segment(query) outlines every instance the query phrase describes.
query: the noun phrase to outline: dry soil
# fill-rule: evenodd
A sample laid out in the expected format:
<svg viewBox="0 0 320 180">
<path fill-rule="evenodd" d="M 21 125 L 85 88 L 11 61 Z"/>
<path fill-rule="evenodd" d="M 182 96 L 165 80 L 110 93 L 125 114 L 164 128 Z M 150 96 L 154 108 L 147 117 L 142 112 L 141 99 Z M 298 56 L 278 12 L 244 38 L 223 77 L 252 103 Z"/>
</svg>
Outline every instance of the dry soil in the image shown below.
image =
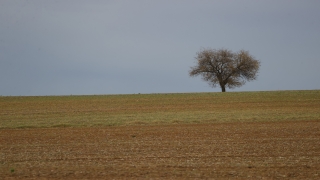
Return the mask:
<svg viewBox="0 0 320 180">
<path fill-rule="evenodd" d="M 64 128 L 0 129 L 0 179 L 138 179 L 204 179 L 208 178 L 219 179 L 223 178 L 246 179 L 273 179 L 277 178 L 306 179 L 320 179 L 320 121 L 304 121 L 232 123 L 158 125 L 150 126 L 132 126 L 84 128 Z"/>
</svg>

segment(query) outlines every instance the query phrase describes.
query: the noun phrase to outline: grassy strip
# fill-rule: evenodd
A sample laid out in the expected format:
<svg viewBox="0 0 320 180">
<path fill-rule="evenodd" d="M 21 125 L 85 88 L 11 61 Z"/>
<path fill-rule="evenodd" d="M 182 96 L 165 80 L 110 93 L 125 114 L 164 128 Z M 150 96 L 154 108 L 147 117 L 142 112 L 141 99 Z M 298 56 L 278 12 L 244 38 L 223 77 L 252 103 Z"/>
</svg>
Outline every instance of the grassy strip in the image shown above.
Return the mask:
<svg viewBox="0 0 320 180">
<path fill-rule="evenodd" d="M 246 122 L 251 121 L 273 121 L 296 120 L 320 120 L 320 90 L 314 90 L 312 91 L 280 91 L 258 92 L 240 92 L 218 93 L 189 93 L 167 94 L 147 94 L 125 95 L 104 95 L 82 96 L 52 96 L 30 97 L 0 97 L 0 128 L 28 128 L 51 127 L 79 127 L 132 125 L 151 124 L 192 123 L 229 122 L 240 121 Z"/>
</svg>

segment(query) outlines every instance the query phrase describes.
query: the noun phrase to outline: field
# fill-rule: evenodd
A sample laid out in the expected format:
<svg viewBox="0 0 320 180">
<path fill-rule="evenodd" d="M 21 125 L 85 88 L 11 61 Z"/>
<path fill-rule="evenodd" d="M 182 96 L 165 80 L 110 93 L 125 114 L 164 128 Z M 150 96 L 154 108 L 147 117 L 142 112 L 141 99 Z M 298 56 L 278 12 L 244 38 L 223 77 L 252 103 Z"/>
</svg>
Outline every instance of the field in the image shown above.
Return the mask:
<svg viewBox="0 0 320 180">
<path fill-rule="evenodd" d="M 110 95 L 82 96 L 7 97 L 0 97 L 0 177 L 7 179 L 49 178 L 58 179 L 72 179 L 76 178 L 93 179 L 111 179 L 144 178 L 148 179 L 225 178 L 251 179 L 264 178 L 271 179 L 275 178 L 320 179 L 320 90 L 309 91 L 240 92 L 234 93 L 207 93 L 161 94 Z"/>
</svg>

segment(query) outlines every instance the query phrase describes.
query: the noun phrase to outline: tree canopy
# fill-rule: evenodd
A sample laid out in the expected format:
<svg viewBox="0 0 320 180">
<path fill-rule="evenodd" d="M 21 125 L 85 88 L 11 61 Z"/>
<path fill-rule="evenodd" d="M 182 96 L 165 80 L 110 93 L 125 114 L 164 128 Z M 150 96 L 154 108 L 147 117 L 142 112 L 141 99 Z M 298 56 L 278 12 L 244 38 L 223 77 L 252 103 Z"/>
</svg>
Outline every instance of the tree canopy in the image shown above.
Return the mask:
<svg viewBox="0 0 320 180">
<path fill-rule="evenodd" d="M 208 82 L 211 86 L 215 87 L 219 84 L 221 88 L 222 92 L 225 92 L 227 87 L 231 89 L 237 87 L 244 85 L 246 81 L 251 81 L 256 79 L 258 71 L 260 66 L 260 62 L 250 55 L 248 51 L 242 50 L 238 52 L 233 52 L 227 49 L 203 49 L 197 53 L 196 58 L 197 62 L 196 66 L 191 67 L 189 74 L 191 76 L 196 76 L 201 75 L 203 80 Z"/>
</svg>

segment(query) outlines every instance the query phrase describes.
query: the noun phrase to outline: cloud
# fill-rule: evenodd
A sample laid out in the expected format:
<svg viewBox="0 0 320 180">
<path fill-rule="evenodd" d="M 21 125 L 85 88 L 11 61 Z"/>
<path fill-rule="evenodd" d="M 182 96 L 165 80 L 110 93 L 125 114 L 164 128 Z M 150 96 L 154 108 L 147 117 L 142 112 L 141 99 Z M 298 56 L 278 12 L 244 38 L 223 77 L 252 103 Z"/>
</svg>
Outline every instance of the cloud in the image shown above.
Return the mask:
<svg viewBox="0 0 320 180">
<path fill-rule="evenodd" d="M 235 51 L 245 49 L 262 62 L 260 75 L 257 81 L 248 83 L 241 88 L 234 90 L 310 89 L 320 88 L 315 82 L 318 75 L 317 66 L 319 67 L 317 49 L 320 45 L 320 25 L 317 18 L 320 14 L 318 10 L 319 2 L 283 1 L 279 2 L 237 1 L 120 1 L 88 1 L 84 0 L 74 1 L 9 0 L 1 2 L 0 9 L 0 81 L 2 85 L 0 89 L 0 94 L 5 95 L 90 94 L 99 94 L 171 92 L 216 91 L 198 78 L 189 78 L 188 73 L 189 68 L 194 64 L 194 57 L 201 47 L 219 48 L 224 47 Z"/>
</svg>

